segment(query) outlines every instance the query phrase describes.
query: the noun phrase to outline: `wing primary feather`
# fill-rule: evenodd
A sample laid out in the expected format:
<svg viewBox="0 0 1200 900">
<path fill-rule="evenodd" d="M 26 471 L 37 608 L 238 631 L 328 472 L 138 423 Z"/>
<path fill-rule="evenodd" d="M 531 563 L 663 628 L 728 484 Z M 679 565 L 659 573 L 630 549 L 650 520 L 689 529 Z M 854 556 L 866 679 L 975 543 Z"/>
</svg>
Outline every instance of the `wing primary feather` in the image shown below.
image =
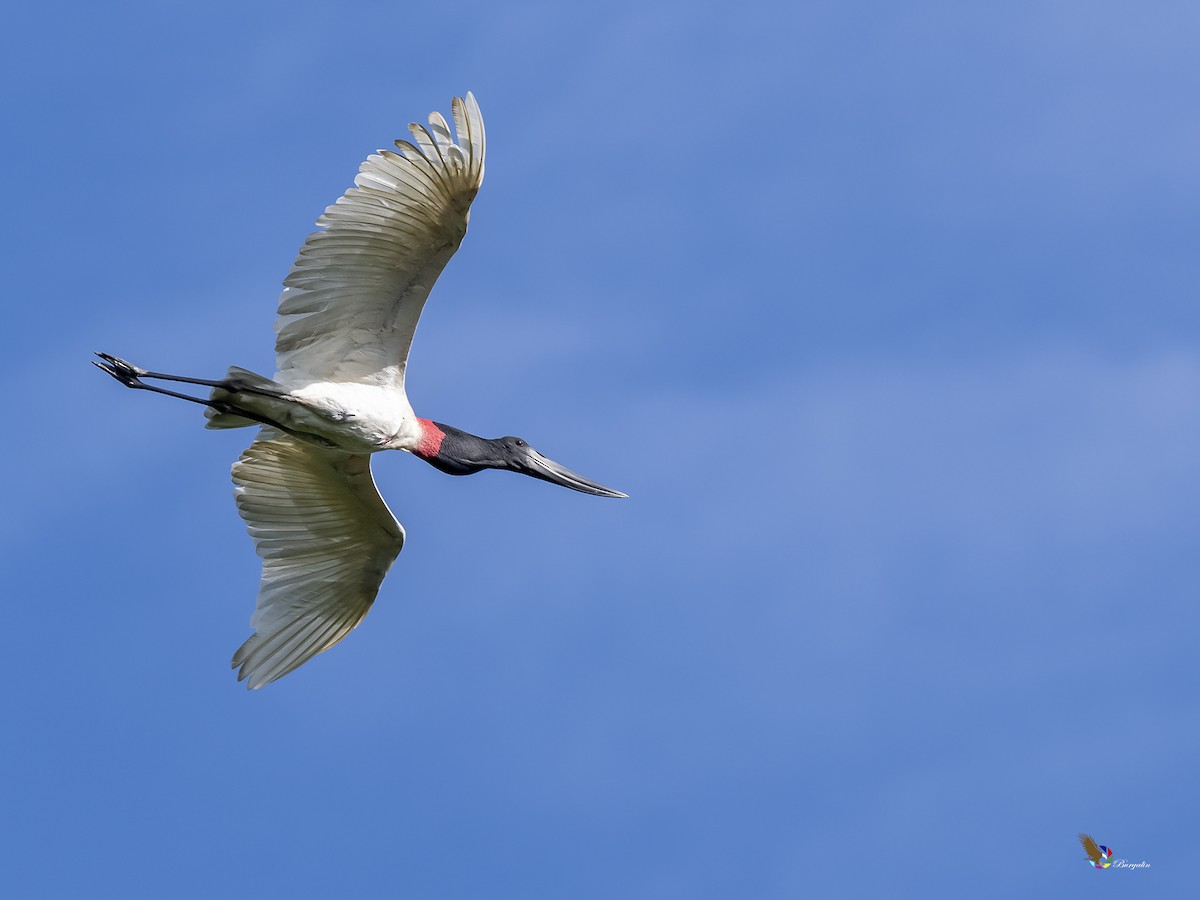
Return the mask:
<svg viewBox="0 0 1200 900">
<path fill-rule="evenodd" d="M 482 183 L 484 175 L 486 148 L 486 136 L 482 114 L 477 101 L 473 93 L 468 91 L 465 99 L 472 151 L 472 158 L 475 163 L 476 168 L 472 175 L 473 180 L 478 184 Z"/>
<path fill-rule="evenodd" d="M 452 99 L 452 116 L 457 137 L 457 142 L 465 142 L 467 147 L 469 159 L 474 157 L 474 146 L 471 136 L 471 128 L 464 101 L 458 97 Z"/>
<path fill-rule="evenodd" d="M 428 118 L 429 128 L 436 142 L 443 159 L 447 159 L 445 151 L 454 146 L 455 141 L 447 121 L 441 113 L 435 110 L 430 113 Z"/>
<path fill-rule="evenodd" d="M 249 687 L 253 689 L 274 681 L 293 670 L 326 647 L 323 643 L 323 638 L 334 627 L 333 623 L 318 619 L 310 619 L 296 623 L 299 627 L 289 629 L 285 638 L 282 633 L 263 646 L 264 655 L 255 661 L 256 670 Z M 272 647 L 269 653 L 265 652 L 268 646 Z"/>
<path fill-rule="evenodd" d="M 417 143 L 425 159 L 429 173 L 439 184 L 442 191 L 449 193 L 453 190 L 448 177 L 452 175 L 437 143 L 431 132 L 423 125 L 419 123 L 410 123 L 409 128 L 411 134 L 417 138 Z"/>
</svg>

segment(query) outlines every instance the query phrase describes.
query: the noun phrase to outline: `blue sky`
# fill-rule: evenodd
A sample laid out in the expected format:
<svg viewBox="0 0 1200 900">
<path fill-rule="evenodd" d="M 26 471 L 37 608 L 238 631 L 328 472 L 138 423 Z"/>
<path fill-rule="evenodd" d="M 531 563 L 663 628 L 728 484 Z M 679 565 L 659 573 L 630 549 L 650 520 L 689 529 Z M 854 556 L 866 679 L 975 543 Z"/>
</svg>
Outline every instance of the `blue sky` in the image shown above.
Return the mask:
<svg viewBox="0 0 1200 900">
<path fill-rule="evenodd" d="M 1200 705 L 1196 688 L 1200 416 L 1200 115 L 1194 3 L 1013 3 L 571 4 L 46 4 L 10 14 L 3 42 L 8 394 L 3 571 L 7 604 L 4 893 L 10 896 L 692 898 L 832 896 L 1179 896 L 1193 890 Z M 273 305 L 295 250 L 366 154 L 470 88 L 488 119 L 488 173 L 465 244 L 435 289 L 414 347 L 408 390 L 418 413 L 485 435 L 520 434 L 560 462 L 633 497 L 610 503 L 497 472 L 456 480 L 400 453 L 376 460 L 376 479 L 410 537 L 369 618 L 342 645 L 257 694 L 243 691 L 226 662 L 248 632 L 259 566 L 230 498 L 229 467 L 251 435 L 205 432 L 196 408 L 122 390 L 87 364 L 97 349 L 158 369 L 211 377 L 232 363 L 271 373 Z M 1074 836 L 1083 829 L 1145 871 L 1087 869 Z"/>
</svg>

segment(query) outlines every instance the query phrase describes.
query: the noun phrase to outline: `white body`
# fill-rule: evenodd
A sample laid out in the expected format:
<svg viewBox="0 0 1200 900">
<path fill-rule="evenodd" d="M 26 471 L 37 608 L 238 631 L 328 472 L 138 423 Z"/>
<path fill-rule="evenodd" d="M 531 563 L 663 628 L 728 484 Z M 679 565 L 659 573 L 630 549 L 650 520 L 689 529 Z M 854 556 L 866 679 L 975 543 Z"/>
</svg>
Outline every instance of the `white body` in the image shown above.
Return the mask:
<svg viewBox="0 0 1200 900">
<path fill-rule="evenodd" d="M 319 438 L 315 443 L 353 453 L 368 454 L 383 450 L 414 450 L 421 439 L 421 427 L 403 389 L 363 383 L 316 381 L 288 391 L 285 400 L 250 392 L 219 391 L 217 395 L 238 407 L 258 414 L 280 424 L 289 432 Z M 218 414 L 209 417 L 216 423 L 223 418 Z"/>
</svg>

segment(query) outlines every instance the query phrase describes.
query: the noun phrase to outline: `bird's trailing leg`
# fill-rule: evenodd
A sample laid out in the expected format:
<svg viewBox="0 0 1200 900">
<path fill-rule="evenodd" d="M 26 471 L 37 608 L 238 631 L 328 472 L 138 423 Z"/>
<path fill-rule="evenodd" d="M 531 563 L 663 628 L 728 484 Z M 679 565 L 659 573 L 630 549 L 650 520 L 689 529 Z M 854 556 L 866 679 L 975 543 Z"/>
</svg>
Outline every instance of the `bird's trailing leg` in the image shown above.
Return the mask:
<svg viewBox="0 0 1200 900">
<path fill-rule="evenodd" d="M 234 379 L 223 381 L 213 381 L 181 377 L 149 372 L 126 361 L 105 353 L 95 353 L 102 361 L 92 363 L 129 388 L 149 391 L 204 405 L 222 413 L 228 413 L 251 419 L 265 425 L 279 427 L 277 423 L 267 418 L 237 407 L 227 402 L 191 396 L 146 383 L 141 379 L 148 378 L 176 381 L 220 388 L 231 391 L 246 390 Z M 258 388 L 251 391 L 269 396 L 281 396 Z"/>
<path fill-rule="evenodd" d="M 95 353 L 102 361 L 92 363 L 129 388 L 149 391 L 203 405 L 219 413 L 223 413 L 260 423 L 324 447 L 335 447 L 334 443 L 322 435 L 297 430 L 261 414 L 222 399 L 196 397 L 146 383 L 143 379 L 158 379 L 207 386 L 234 394 L 241 393 L 251 393 L 286 400 L 291 400 L 284 392 L 237 377 L 233 377 L 218 381 L 190 378 L 150 372 L 109 354 Z M 273 384 L 263 379 L 268 384 Z"/>
<path fill-rule="evenodd" d="M 221 380 L 208 380 L 148 371 L 107 353 L 95 353 L 103 362 L 92 362 L 127 386 L 136 389 L 145 389 L 187 399 L 196 400 L 196 398 L 167 391 L 142 383 L 140 379 L 146 378 L 192 384 L 223 389 L 233 393 L 253 393 L 281 399 L 284 395 L 281 391 L 271 389 L 236 378 L 229 378 Z"/>
</svg>

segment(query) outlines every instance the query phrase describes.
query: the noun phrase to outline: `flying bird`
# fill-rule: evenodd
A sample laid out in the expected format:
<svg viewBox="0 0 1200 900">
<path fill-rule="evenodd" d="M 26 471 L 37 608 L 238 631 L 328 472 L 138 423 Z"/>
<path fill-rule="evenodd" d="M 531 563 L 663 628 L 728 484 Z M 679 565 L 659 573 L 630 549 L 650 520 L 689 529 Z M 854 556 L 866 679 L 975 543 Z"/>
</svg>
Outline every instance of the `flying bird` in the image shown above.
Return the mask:
<svg viewBox="0 0 1200 900">
<path fill-rule="evenodd" d="M 628 496 L 588 479 L 543 456 L 520 437 L 485 438 L 415 415 L 404 391 L 407 361 L 417 323 L 433 284 L 462 241 L 484 172 L 485 132 L 479 106 L 470 92 L 452 101 L 453 130 L 440 112 L 430 113 L 427 126 L 410 124 L 411 138 L 367 158 L 350 188 L 318 220 L 319 229 L 307 238 L 285 280 L 275 327 L 276 374 L 271 379 L 234 366 L 222 380 L 207 380 L 149 371 L 106 353 L 95 364 L 124 385 L 206 405 L 207 428 L 260 427 L 258 435 L 232 468 L 236 503 L 264 565 L 250 636 L 236 652 L 231 663 L 250 690 L 263 687 L 341 641 L 366 615 L 403 544 L 406 534 L 381 497 L 370 472 L 370 454 L 385 450 L 405 450 L 451 475 L 469 475 L 488 468 L 514 471 L 591 495 L 618 498 Z M 207 397 L 191 396 L 148 381 L 185 383 L 211 388 Z"/>
</svg>

